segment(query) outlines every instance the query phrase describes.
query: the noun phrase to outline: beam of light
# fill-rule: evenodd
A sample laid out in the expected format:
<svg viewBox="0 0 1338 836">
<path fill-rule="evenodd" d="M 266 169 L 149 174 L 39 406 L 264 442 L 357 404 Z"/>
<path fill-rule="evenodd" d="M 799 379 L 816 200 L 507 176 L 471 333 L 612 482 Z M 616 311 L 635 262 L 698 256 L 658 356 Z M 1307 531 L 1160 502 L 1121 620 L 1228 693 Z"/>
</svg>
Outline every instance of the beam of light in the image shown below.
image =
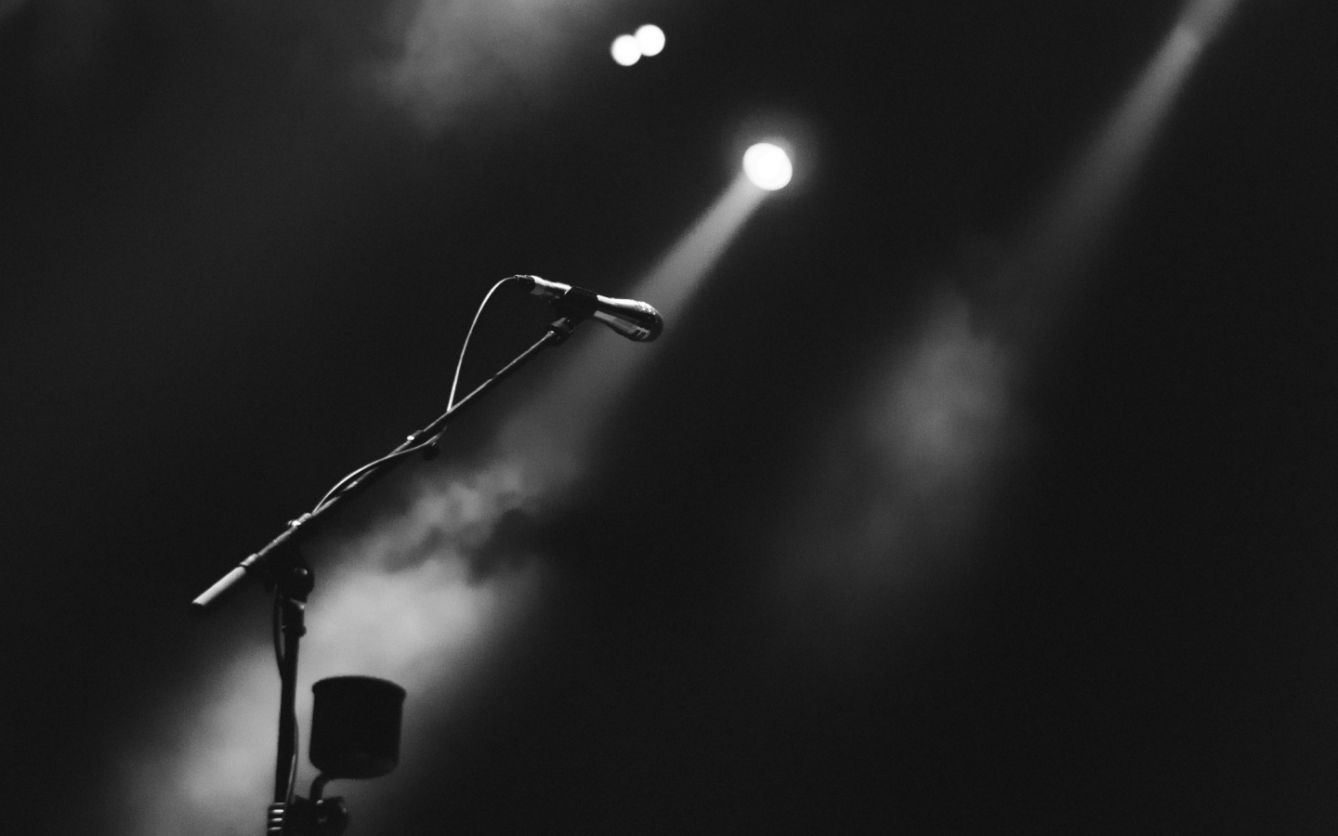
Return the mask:
<svg viewBox="0 0 1338 836">
<path fill-rule="evenodd" d="M 1185 8 L 1180 19 L 1179 26 L 1189 32 L 1203 45 L 1215 38 L 1239 0 L 1193 0 Z"/>
<path fill-rule="evenodd" d="M 1061 282 L 1103 240 L 1129 196 L 1139 168 L 1205 43 L 1218 31 L 1236 0 L 1191 0 L 1140 77 L 1100 130 L 1091 146 L 1063 180 L 1033 224 L 1024 233 L 1019 256 L 1028 263 L 1027 273 Z M 1042 277 L 1037 284 L 1046 285 L 1050 294 L 1061 292 Z"/>
<path fill-rule="evenodd" d="M 1092 142 L 1011 247 L 981 263 L 945 269 L 943 285 L 928 306 L 918 333 L 879 361 L 822 441 L 824 469 L 806 490 L 795 522 L 784 531 L 782 551 L 790 556 L 778 573 L 773 591 L 786 603 L 781 617 L 798 626 L 797 640 L 808 641 L 816 634 L 810 619 L 843 626 L 841 619 L 887 619 L 889 596 L 901 601 L 897 613 L 911 613 L 929 590 L 958 576 L 974 532 L 1009 463 L 1024 450 L 1025 428 L 1012 403 L 1012 393 L 1057 325 L 1065 321 L 1084 285 L 1076 277 L 1109 235 L 1157 133 L 1200 52 L 1230 14 L 1231 0 L 1193 0 Z M 838 652 L 844 643 L 822 645 L 822 653 Z M 979 299 L 963 288 L 980 289 Z"/>
<path fill-rule="evenodd" d="M 742 165 L 745 173 L 752 183 L 762 189 L 769 191 L 774 191 L 784 188 L 791 180 L 793 173 L 792 163 L 784 150 L 778 146 L 770 143 L 757 143 L 748 148 L 743 157 Z"/>
<path fill-rule="evenodd" d="M 589 455 L 588 442 L 599 433 L 600 420 L 613 412 L 613 399 L 626 382 L 649 357 L 649 352 L 632 350 L 608 339 L 588 342 L 580 347 L 579 356 L 565 358 L 560 371 L 535 402 L 535 407 L 516 417 L 502 433 L 503 443 L 528 461 L 542 461 L 546 464 L 538 470 L 554 481 L 544 489 L 555 490 L 576 477 Z M 640 281 L 623 295 L 652 303 L 666 319 L 666 329 L 656 346 L 674 342 L 674 324 L 686 310 L 695 291 L 766 195 L 740 175 Z M 597 376 L 588 373 L 593 367 L 601 370 Z"/>
<path fill-rule="evenodd" d="M 622 66 L 631 66 L 635 64 L 641 59 L 643 52 L 637 38 L 632 35 L 625 34 L 617 37 L 611 44 L 610 51 L 615 62 Z"/>
<path fill-rule="evenodd" d="M 640 50 L 641 54 L 647 57 L 652 57 L 660 54 L 666 46 L 666 37 L 664 31 L 659 27 L 653 24 L 646 24 L 636 29 L 635 38 Z"/>
<path fill-rule="evenodd" d="M 629 292 L 635 298 L 645 298 L 654 304 L 669 321 L 682 316 L 694 292 L 760 204 L 765 195 L 742 177 L 736 177 L 713 204 Z M 667 330 L 664 338 L 672 340 L 673 334 Z"/>
<path fill-rule="evenodd" d="M 395 681 L 407 689 L 400 773 L 410 773 L 431 755 L 432 731 L 463 689 L 471 685 L 541 596 L 548 569 L 542 561 L 522 555 L 509 564 L 480 571 L 477 557 L 508 510 L 543 508 L 581 477 L 596 435 L 615 410 L 617 397 L 657 345 L 672 338 L 672 324 L 764 195 L 740 176 L 627 295 L 653 302 L 670 323 L 662 342 L 641 347 L 589 324 L 597 332 L 565 349 L 556 375 L 507 420 L 481 466 L 420 474 L 400 511 L 391 511 L 366 533 L 341 542 L 314 544 L 313 563 L 320 581 L 309 608 L 301 658 L 298 712 L 304 734 L 309 728 L 311 683 L 329 676 L 363 673 Z M 133 808 L 121 817 L 124 836 L 166 836 L 184 833 L 249 833 L 258 831 L 272 786 L 278 684 L 271 649 L 254 641 L 235 648 L 231 664 L 166 700 L 158 713 L 158 727 L 128 748 L 119 769 L 123 796 Z M 378 820 L 393 813 L 393 778 L 339 784 L 362 828 L 376 829 Z M 315 775 L 304 765 L 298 791 Z"/>
</svg>

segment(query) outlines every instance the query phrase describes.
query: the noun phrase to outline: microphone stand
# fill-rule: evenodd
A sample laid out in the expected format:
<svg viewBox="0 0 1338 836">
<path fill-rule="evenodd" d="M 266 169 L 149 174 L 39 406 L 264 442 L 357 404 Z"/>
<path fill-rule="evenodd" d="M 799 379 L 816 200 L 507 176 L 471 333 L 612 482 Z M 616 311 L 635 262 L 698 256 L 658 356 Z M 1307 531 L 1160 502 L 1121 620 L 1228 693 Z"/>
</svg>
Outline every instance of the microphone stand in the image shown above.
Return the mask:
<svg viewBox="0 0 1338 836">
<path fill-rule="evenodd" d="M 436 457 L 441 436 L 456 415 L 519 369 L 545 347 L 561 345 L 584 318 L 583 311 L 567 309 L 564 316 L 550 324 L 544 336 L 428 425 L 412 434 L 387 456 L 369 463 L 342 482 L 312 511 L 290 522 L 286 530 L 255 554 L 251 555 L 192 601 L 192 608 L 199 614 L 209 612 L 251 579 L 257 579 L 276 592 L 276 625 L 282 638 L 279 665 L 281 692 L 273 803 L 267 808 L 266 836 L 302 836 L 310 831 L 299 816 L 291 816 L 299 755 L 295 703 L 299 642 L 305 631 L 304 617 L 306 601 L 314 586 L 314 576 L 299 552 L 302 544 L 315 534 L 322 520 L 330 519 L 335 510 L 379 480 L 415 452 L 422 452 L 426 458 Z"/>
</svg>

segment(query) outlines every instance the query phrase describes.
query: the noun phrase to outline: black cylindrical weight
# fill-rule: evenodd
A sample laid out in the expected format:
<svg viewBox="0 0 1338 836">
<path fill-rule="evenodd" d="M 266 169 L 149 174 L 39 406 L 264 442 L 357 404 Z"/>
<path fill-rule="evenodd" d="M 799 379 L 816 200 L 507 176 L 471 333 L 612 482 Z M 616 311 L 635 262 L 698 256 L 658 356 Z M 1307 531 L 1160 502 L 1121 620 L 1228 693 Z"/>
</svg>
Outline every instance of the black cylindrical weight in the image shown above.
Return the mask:
<svg viewBox="0 0 1338 836">
<path fill-rule="evenodd" d="M 404 689 L 390 681 L 364 676 L 345 676 L 320 680 L 313 685 L 314 703 L 309 754 L 312 764 L 327 775 L 336 778 L 372 778 L 387 774 L 393 770 L 398 761 Z"/>
</svg>

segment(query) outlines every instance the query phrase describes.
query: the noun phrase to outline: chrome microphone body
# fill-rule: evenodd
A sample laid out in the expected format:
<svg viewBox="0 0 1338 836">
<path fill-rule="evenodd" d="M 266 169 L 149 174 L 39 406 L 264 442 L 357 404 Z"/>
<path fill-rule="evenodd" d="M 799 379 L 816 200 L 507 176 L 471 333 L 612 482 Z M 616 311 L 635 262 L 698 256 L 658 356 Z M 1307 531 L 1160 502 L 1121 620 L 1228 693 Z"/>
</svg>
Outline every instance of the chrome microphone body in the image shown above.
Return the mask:
<svg viewBox="0 0 1338 836">
<path fill-rule="evenodd" d="M 549 299 L 566 315 L 593 318 L 605 324 L 618 333 L 635 341 L 647 342 L 656 339 L 663 329 L 663 318 L 653 306 L 641 301 L 605 297 L 584 289 L 530 275 L 519 275 L 515 277 L 531 294 Z"/>
</svg>

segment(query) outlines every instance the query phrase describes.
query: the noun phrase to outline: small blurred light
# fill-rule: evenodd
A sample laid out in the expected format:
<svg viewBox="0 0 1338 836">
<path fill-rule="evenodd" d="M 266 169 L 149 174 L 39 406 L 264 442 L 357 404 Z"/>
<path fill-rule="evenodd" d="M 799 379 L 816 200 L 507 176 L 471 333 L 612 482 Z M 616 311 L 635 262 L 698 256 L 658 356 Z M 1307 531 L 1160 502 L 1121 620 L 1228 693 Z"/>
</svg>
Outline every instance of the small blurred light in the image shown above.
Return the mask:
<svg viewBox="0 0 1338 836">
<path fill-rule="evenodd" d="M 661 28 L 652 24 L 646 24 L 636 29 L 635 38 L 643 55 L 649 57 L 657 55 L 665 48 L 666 36 Z"/>
<path fill-rule="evenodd" d="M 611 47 L 612 58 L 620 65 L 625 66 L 630 66 L 638 62 L 642 56 L 642 50 L 637 38 L 632 35 L 624 34 L 614 40 Z"/>
<path fill-rule="evenodd" d="M 792 164 L 784 150 L 770 143 L 758 143 L 748 148 L 743 157 L 743 169 L 750 180 L 760 188 L 770 191 L 781 189 L 790 182 L 793 172 Z"/>
</svg>

